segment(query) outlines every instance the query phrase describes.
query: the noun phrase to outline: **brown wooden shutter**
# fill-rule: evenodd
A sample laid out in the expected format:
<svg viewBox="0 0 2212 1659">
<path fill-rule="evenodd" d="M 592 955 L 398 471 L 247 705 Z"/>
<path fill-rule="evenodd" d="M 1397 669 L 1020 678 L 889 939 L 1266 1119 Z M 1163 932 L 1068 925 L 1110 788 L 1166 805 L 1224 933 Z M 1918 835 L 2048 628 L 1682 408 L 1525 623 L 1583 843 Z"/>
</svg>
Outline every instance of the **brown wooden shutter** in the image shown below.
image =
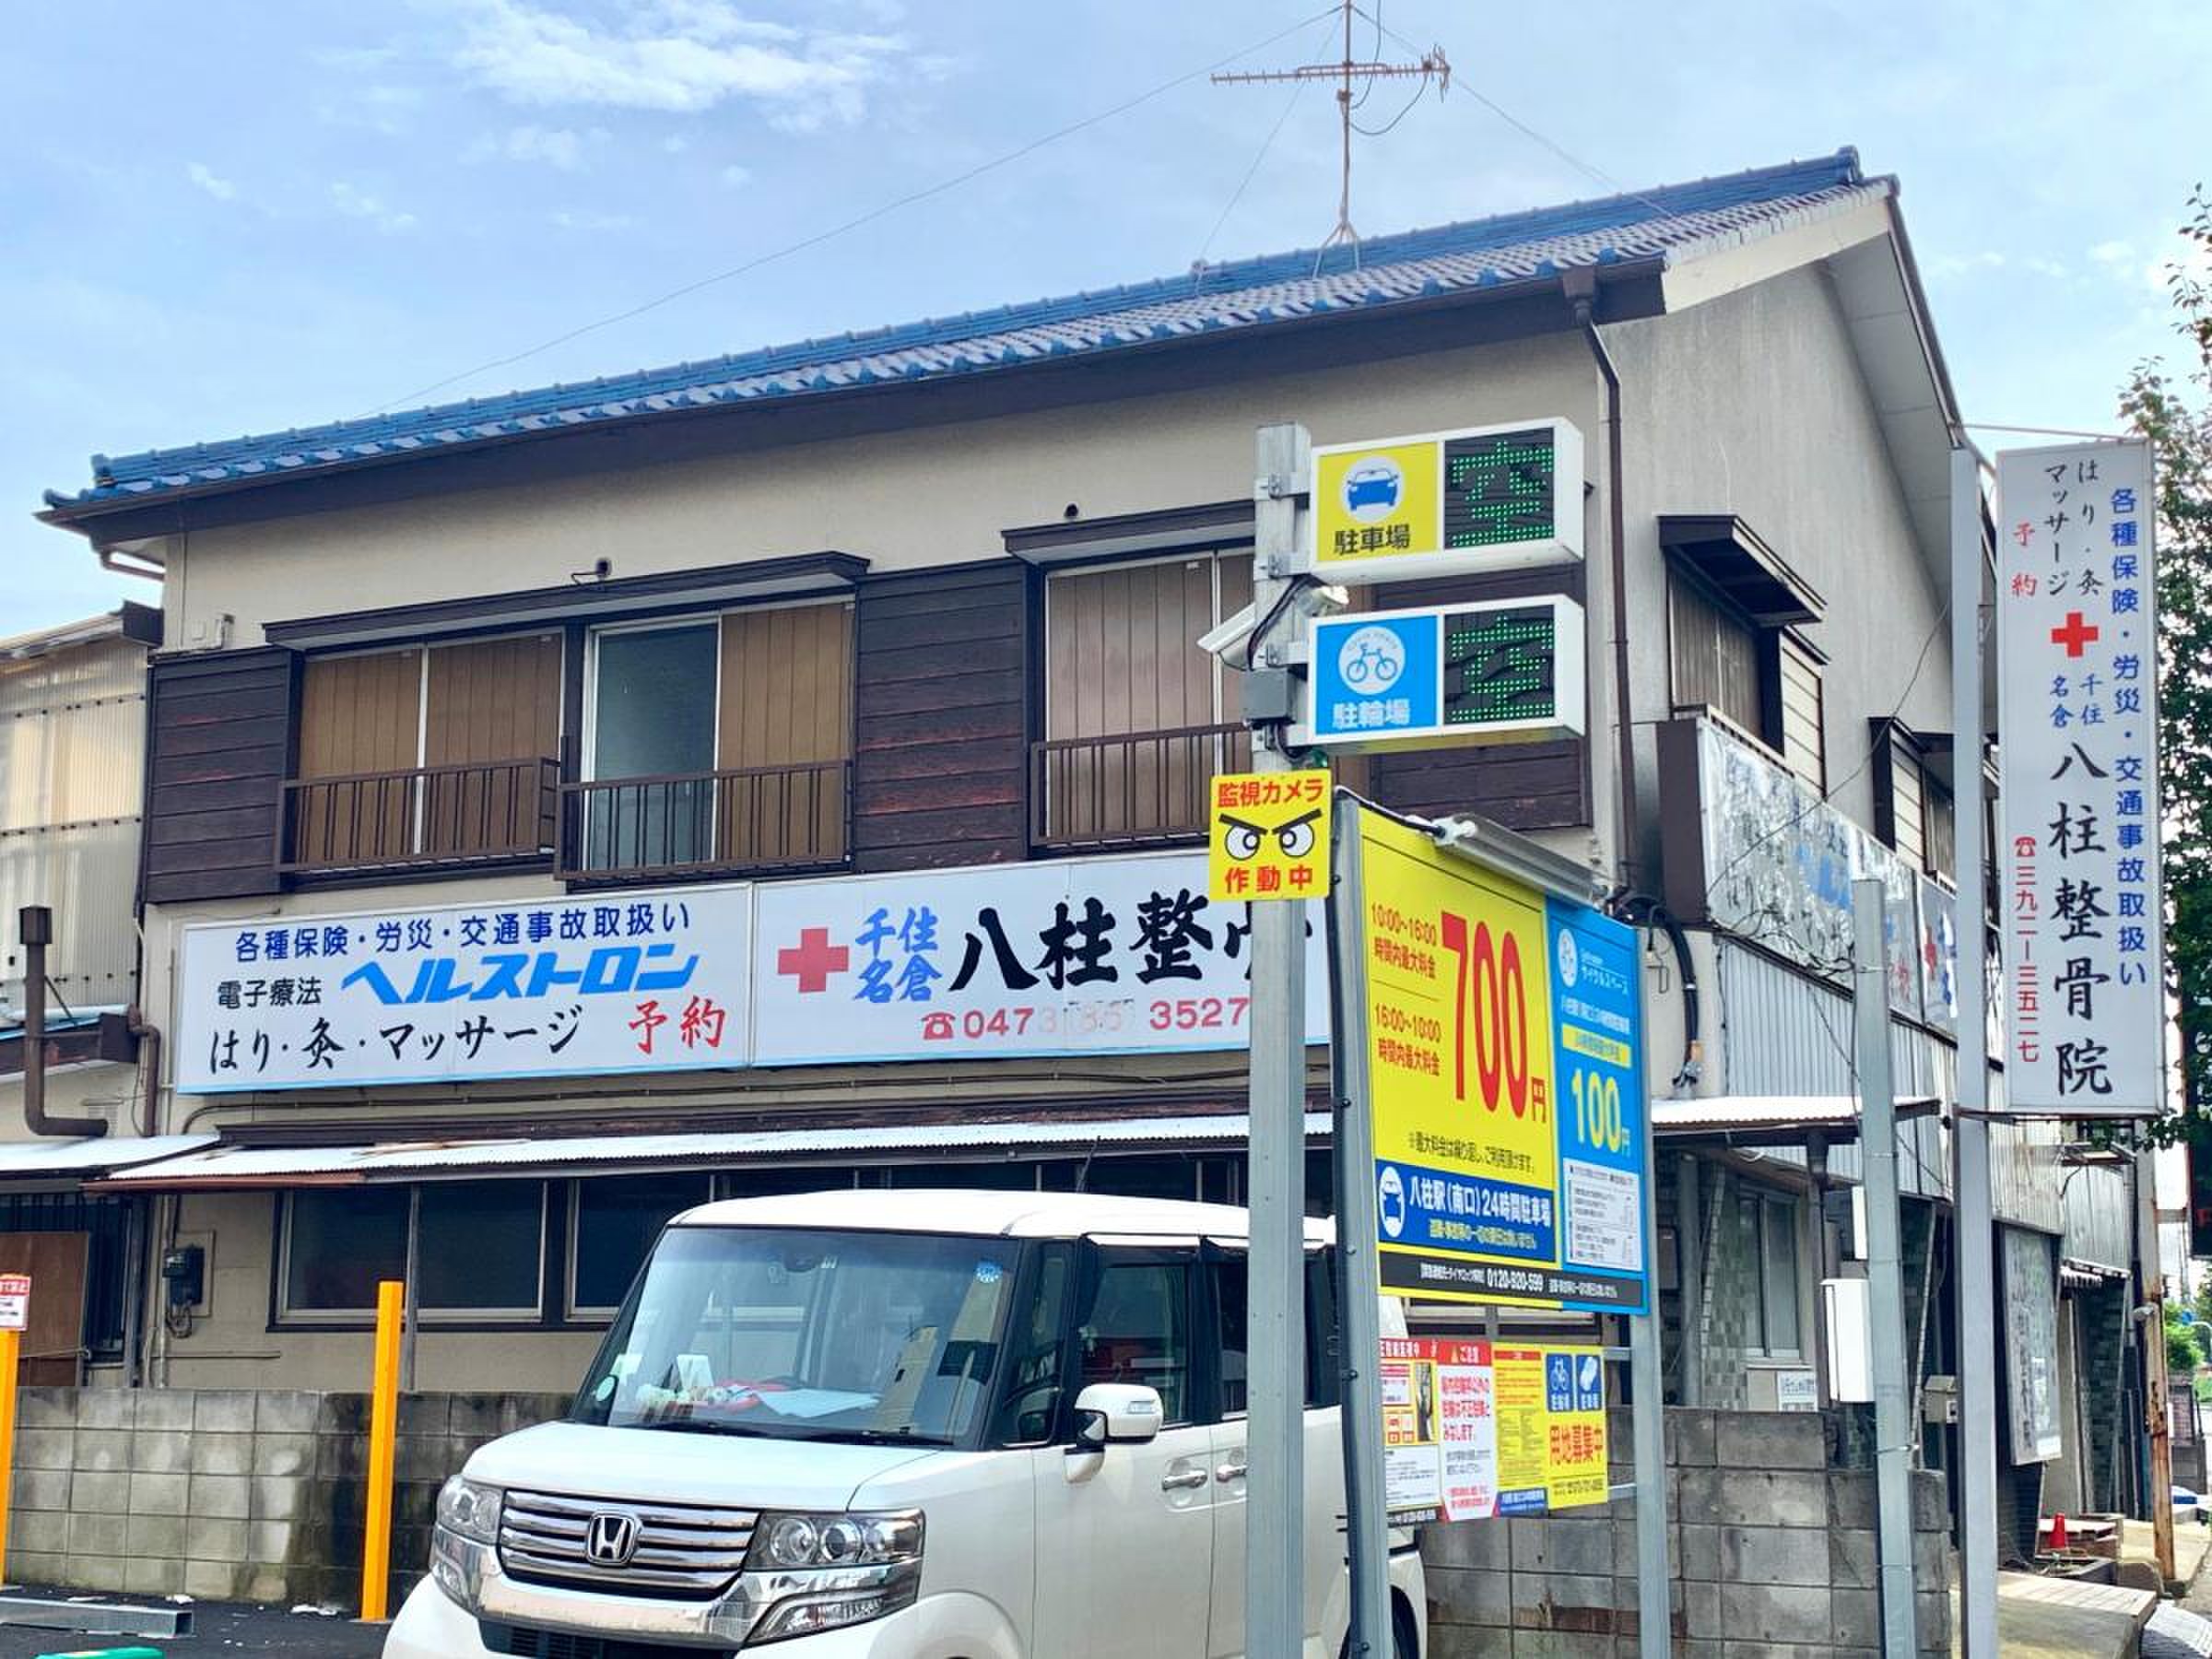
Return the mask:
<svg viewBox="0 0 2212 1659">
<path fill-rule="evenodd" d="M 853 606 L 841 602 L 731 612 L 723 617 L 717 768 L 725 774 L 718 782 L 718 857 L 724 862 L 773 865 L 830 863 L 845 857 L 849 766 L 853 736 Z"/>
<path fill-rule="evenodd" d="M 424 723 L 424 764 L 429 770 L 421 787 L 424 850 L 435 854 L 522 853 L 550 847 L 557 806 L 543 761 L 557 759 L 563 645 L 559 634 L 516 636 L 429 648 L 426 672 L 428 696 Z"/>
<path fill-rule="evenodd" d="M 1801 779 L 1817 791 L 1826 792 L 1823 682 L 1819 664 L 1785 635 L 1778 644 L 1782 722 L 1781 745 L 1785 763 Z"/>
<path fill-rule="evenodd" d="M 407 776 L 419 763 L 422 655 L 418 647 L 309 660 L 303 668 L 298 758 L 300 778 L 346 780 L 295 794 L 290 857 L 301 865 L 333 866 L 386 860 L 412 852 L 416 782 Z"/>
<path fill-rule="evenodd" d="M 1203 732 L 1233 717 L 1233 693 L 1221 688 L 1224 673 L 1196 641 L 1222 618 L 1250 601 L 1250 556 L 1218 560 L 1209 555 L 1054 574 L 1049 581 L 1046 609 L 1047 739 L 1136 739 L 1073 744 L 1047 750 L 1037 778 L 1043 840 L 1059 846 L 1100 843 L 1202 830 L 1204 785 L 1212 772 L 1241 768 L 1246 752 L 1241 736 L 1224 739 Z"/>
<path fill-rule="evenodd" d="M 518 636 L 429 648 L 428 669 L 428 702 L 424 733 L 424 764 L 433 766 L 555 757 L 557 753 L 562 658 L 559 634 Z"/>
</svg>

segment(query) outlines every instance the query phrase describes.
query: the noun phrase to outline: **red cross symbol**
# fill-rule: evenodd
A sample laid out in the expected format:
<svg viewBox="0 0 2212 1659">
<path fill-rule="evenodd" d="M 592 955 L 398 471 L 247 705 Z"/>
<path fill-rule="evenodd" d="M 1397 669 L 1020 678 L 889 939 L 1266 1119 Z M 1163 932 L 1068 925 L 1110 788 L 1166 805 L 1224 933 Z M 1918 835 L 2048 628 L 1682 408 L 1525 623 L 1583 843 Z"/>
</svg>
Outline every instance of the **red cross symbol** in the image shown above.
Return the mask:
<svg viewBox="0 0 2212 1659">
<path fill-rule="evenodd" d="M 848 971 L 851 952 L 845 946 L 831 946 L 827 927 L 802 928 L 796 947 L 780 948 L 777 960 L 778 973 L 796 977 L 800 994 L 814 994 L 826 990 L 830 975 Z"/>
<path fill-rule="evenodd" d="M 2076 658 L 2082 656 L 2085 646 L 2100 639 L 2100 629 L 2092 625 L 2086 625 L 2081 612 L 2069 611 L 2064 627 L 2051 629 L 2050 638 L 2053 643 L 2065 646 L 2067 657 Z"/>
</svg>

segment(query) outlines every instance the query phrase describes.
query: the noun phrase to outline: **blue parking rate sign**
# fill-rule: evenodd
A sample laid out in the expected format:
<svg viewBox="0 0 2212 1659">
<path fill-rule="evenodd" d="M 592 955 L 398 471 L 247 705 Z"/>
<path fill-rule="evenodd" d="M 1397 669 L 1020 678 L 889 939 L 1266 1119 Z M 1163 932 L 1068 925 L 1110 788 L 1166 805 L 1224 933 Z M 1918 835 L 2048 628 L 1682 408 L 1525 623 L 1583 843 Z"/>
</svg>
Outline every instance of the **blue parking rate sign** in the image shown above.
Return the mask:
<svg viewBox="0 0 2212 1659">
<path fill-rule="evenodd" d="M 1559 1159 L 1560 1260 L 1563 1271 L 1616 1282 L 1610 1311 L 1642 1312 L 1648 1308 L 1649 1265 L 1644 1259 L 1649 1179 L 1644 1159 L 1647 1113 L 1641 1066 L 1641 971 L 1635 931 L 1596 911 L 1554 899 L 1547 902 L 1550 995 Z"/>
<path fill-rule="evenodd" d="M 1316 624 L 1312 646 L 1313 733 L 1320 737 L 1429 729 L 1441 724 L 1441 618 L 1435 615 L 1381 615 L 1326 619 Z"/>
</svg>

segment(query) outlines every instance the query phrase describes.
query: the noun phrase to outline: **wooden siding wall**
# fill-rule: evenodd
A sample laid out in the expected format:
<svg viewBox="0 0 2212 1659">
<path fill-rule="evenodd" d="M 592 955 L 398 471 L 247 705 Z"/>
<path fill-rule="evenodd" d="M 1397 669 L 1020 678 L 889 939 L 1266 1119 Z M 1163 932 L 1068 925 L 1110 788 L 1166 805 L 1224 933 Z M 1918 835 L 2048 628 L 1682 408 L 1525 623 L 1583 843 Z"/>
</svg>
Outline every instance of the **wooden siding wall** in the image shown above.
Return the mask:
<svg viewBox="0 0 2212 1659">
<path fill-rule="evenodd" d="M 853 863 L 864 871 L 1020 860 L 1027 855 L 1025 786 L 1029 714 L 1027 668 L 1030 571 L 1011 559 L 869 580 L 858 591 L 856 616 Z"/>
<path fill-rule="evenodd" d="M 561 691 L 562 640 L 557 632 L 432 647 L 429 654 L 423 765 L 434 766 L 557 757 Z"/>
<path fill-rule="evenodd" d="M 280 789 L 289 760 L 297 658 L 288 650 L 267 648 L 155 661 L 149 666 L 147 768 L 142 897 L 150 903 L 271 893 L 277 889 L 275 858 Z"/>
<path fill-rule="evenodd" d="M 418 765 L 420 734 L 421 652 L 411 648 L 307 661 L 302 675 L 298 759 L 300 776 L 311 778 L 410 769 Z"/>
<path fill-rule="evenodd" d="M 1587 737 L 1556 742 L 1442 749 L 1372 756 L 1369 760 L 1371 784 L 1377 799 L 1389 806 L 1428 817 L 1471 812 L 1521 831 L 1581 827 L 1591 823 L 1589 754 Z M 1506 572 L 1492 576 L 1382 586 L 1374 592 L 1373 608 L 1400 608 L 1547 595 L 1562 593 L 1581 603 L 1584 589 L 1581 567 Z M 1611 661 L 1593 640 L 1587 656 L 1594 677 Z"/>
</svg>

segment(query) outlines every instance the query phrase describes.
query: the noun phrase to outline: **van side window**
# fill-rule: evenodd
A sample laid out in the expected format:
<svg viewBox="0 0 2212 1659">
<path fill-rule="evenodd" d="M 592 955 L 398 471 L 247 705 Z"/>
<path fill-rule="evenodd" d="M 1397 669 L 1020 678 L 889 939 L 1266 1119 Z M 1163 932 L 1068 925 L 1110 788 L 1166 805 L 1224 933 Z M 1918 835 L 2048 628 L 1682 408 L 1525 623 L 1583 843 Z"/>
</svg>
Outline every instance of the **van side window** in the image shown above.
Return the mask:
<svg viewBox="0 0 2212 1659">
<path fill-rule="evenodd" d="M 1241 1251 L 1210 1262 L 1220 1358 L 1221 1412 L 1226 1417 L 1248 1412 L 1248 1259 Z M 1307 1257 L 1305 1311 L 1307 1347 L 1304 1371 L 1306 1405 L 1310 1408 L 1336 1405 L 1339 1395 L 1336 1308 L 1328 1256 L 1316 1253 Z"/>
<path fill-rule="evenodd" d="M 993 1441 L 1000 1446 L 1040 1445 L 1052 1440 L 1059 1419 L 1061 1364 L 1073 1253 L 1066 1245 L 1048 1244 L 1041 1247 L 1027 1307 L 1017 1311 L 1009 1324 L 1006 1341 L 1006 1371 Z"/>
<path fill-rule="evenodd" d="M 1246 1254 L 1241 1251 L 1209 1263 L 1217 1317 L 1220 1371 L 1220 1411 L 1225 1418 L 1248 1412 L 1248 1266 Z"/>
<path fill-rule="evenodd" d="M 1132 1260 L 1106 1254 L 1091 1305 L 1079 1328 L 1081 1384 L 1108 1382 L 1147 1385 L 1159 1393 L 1167 1425 L 1190 1422 L 1192 1263 L 1188 1258 Z"/>
<path fill-rule="evenodd" d="M 1340 1332 L 1335 1273 L 1335 1253 L 1333 1250 L 1308 1255 L 1306 1266 L 1307 1397 L 1309 1406 L 1324 1407 L 1341 1405 L 1341 1373 Z"/>
</svg>

